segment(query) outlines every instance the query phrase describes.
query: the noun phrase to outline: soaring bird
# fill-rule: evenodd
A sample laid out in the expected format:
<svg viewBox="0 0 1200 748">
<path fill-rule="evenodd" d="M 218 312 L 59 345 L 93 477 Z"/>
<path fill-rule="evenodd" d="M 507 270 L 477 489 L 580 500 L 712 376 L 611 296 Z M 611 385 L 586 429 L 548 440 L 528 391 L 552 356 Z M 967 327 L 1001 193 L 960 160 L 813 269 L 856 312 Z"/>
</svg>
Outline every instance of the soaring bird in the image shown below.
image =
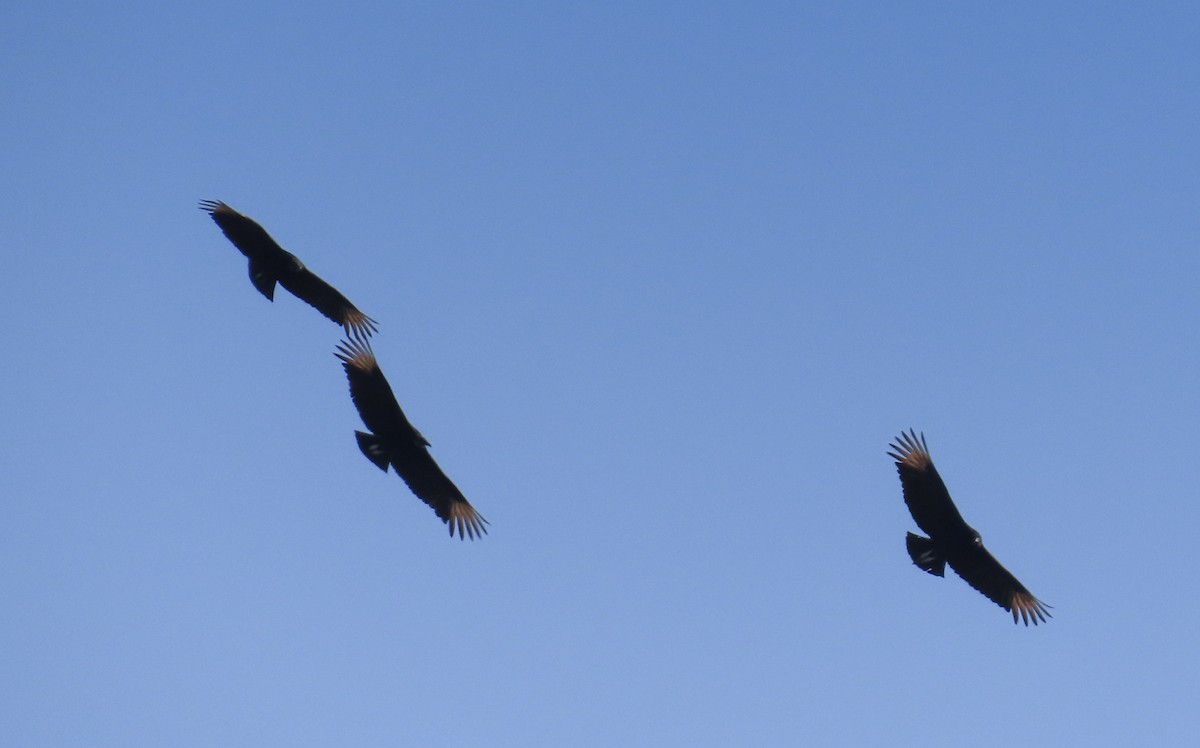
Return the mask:
<svg viewBox="0 0 1200 748">
<path fill-rule="evenodd" d="M 929 573 L 941 577 L 947 564 L 971 586 L 1012 614 L 1015 623 L 1021 620 L 1026 626 L 1043 622 L 1050 616 L 1047 605 L 1036 598 L 987 551 L 978 532 L 965 522 L 952 500 L 932 461 L 923 434 L 919 438 L 911 428 L 908 434 L 901 432 L 888 455 L 895 459 L 903 489 L 904 499 L 917 525 L 931 537 L 924 537 L 908 532 L 906 541 L 907 549 L 915 565 Z"/>
<path fill-rule="evenodd" d="M 208 212 L 227 237 L 249 261 L 249 275 L 253 284 L 267 299 L 272 301 L 276 282 L 316 309 L 326 317 L 343 326 L 349 336 L 364 338 L 377 331 L 376 322 L 358 309 L 341 293 L 307 268 L 298 258 L 285 250 L 255 221 L 219 201 L 204 200 L 200 202 L 200 208 Z"/>
<path fill-rule="evenodd" d="M 416 496 L 429 505 L 448 527 L 451 536 L 458 532 L 460 539 L 469 537 L 473 540 L 485 534 L 487 522 L 471 505 L 460 491 L 435 462 L 428 449 L 430 444 L 405 416 L 367 341 L 345 340 L 340 343 L 335 354 L 342 362 L 349 382 L 351 397 L 364 423 L 371 433 L 356 431 L 358 445 L 365 456 L 384 472 L 390 464 Z"/>
</svg>

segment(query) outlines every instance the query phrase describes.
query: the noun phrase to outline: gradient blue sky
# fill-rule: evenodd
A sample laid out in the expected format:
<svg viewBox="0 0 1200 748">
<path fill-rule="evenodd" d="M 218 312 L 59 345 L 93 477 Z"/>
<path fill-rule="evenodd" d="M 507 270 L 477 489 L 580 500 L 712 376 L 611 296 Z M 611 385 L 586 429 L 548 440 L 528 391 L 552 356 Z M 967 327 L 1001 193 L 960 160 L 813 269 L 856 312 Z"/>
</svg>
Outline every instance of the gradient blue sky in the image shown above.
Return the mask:
<svg viewBox="0 0 1200 748">
<path fill-rule="evenodd" d="M 616 3 L 35 3 L 16 0 L 0 11 L 0 197 L 6 272 L 0 530 L 0 731 L 11 746 L 410 746 L 1183 745 L 1200 732 L 1195 540 L 1200 192 L 1200 8 L 1193 3 Z M 492 524 L 484 541 L 462 544 L 396 479 L 373 468 L 354 445 L 358 419 L 333 350 L 340 330 L 286 293 L 270 305 L 249 284 L 243 259 L 195 203 L 219 198 L 251 216 L 382 324 L 374 344 L 382 369 L 441 464 Z M 903 549 L 908 517 L 886 443 L 908 426 L 923 430 L 952 494 L 998 558 L 1055 611 L 1049 625 L 1025 629 L 954 576 L 939 581 L 913 568 Z"/>
</svg>

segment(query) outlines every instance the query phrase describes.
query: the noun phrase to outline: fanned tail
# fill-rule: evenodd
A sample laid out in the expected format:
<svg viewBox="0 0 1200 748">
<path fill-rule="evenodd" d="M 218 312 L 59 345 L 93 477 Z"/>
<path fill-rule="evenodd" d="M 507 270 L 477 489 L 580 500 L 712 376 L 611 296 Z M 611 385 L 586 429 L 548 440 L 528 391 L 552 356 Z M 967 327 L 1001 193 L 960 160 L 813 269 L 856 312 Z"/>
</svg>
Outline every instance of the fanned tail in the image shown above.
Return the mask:
<svg viewBox="0 0 1200 748">
<path fill-rule="evenodd" d="M 946 558 L 938 554 L 931 539 L 908 532 L 906 539 L 906 546 L 913 563 L 923 570 L 933 575 L 944 577 Z"/>
<path fill-rule="evenodd" d="M 356 431 L 356 438 L 361 451 L 370 461 L 386 473 L 390 460 L 390 452 L 386 447 L 381 439 L 373 434 Z"/>
<path fill-rule="evenodd" d="M 265 296 L 268 300 L 273 301 L 273 297 L 277 281 L 277 278 L 266 271 L 260 264 L 256 264 L 252 258 L 248 267 L 250 280 L 256 289 Z"/>
</svg>

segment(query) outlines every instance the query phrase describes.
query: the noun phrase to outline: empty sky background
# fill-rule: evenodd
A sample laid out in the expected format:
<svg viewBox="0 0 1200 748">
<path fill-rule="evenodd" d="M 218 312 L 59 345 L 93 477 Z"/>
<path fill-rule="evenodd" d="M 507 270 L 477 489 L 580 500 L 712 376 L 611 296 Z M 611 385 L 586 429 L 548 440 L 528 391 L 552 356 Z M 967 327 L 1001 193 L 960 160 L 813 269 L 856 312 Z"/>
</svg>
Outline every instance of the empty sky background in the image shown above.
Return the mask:
<svg viewBox="0 0 1200 748">
<path fill-rule="evenodd" d="M 1197 733 L 1197 338 L 1200 211 L 1200 11 L 1194 3 L 593 3 L 12 3 L 0 13 L 0 230 L 4 247 L 0 524 L 0 733 L 11 746 L 233 746 L 1090 745 L 1189 744 Z M 381 324 L 373 344 L 384 373 L 441 464 L 492 525 L 478 543 L 452 541 L 431 510 L 359 454 L 352 432 L 361 425 L 333 350 L 341 331 L 284 291 L 271 305 L 250 286 L 244 260 L 195 203 L 219 198 L 249 215 Z M 954 575 L 938 581 L 911 566 L 902 539 L 913 528 L 886 444 L 908 426 L 922 431 L 958 505 L 1001 561 L 1054 610 L 1049 624 L 1025 629 Z"/>
</svg>

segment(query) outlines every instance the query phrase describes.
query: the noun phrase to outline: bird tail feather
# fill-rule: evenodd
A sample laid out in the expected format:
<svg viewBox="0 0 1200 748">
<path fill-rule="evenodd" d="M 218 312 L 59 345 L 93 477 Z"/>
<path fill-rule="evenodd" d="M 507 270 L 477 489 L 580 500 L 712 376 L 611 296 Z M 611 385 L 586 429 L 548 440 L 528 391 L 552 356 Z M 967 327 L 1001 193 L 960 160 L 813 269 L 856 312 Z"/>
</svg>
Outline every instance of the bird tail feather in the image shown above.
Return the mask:
<svg viewBox="0 0 1200 748">
<path fill-rule="evenodd" d="M 269 300 L 273 302 L 273 297 L 277 279 L 258 264 L 251 260 L 249 264 L 249 275 L 253 285 L 258 290 Z"/>
<path fill-rule="evenodd" d="M 943 577 L 947 558 L 938 554 L 931 539 L 908 532 L 906 539 L 906 546 L 913 563 L 923 570 L 933 575 Z"/>
<path fill-rule="evenodd" d="M 356 438 L 361 451 L 373 463 L 386 473 L 390 460 L 390 452 L 379 437 L 373 434 L 356 431 Z"/>
</svg>

